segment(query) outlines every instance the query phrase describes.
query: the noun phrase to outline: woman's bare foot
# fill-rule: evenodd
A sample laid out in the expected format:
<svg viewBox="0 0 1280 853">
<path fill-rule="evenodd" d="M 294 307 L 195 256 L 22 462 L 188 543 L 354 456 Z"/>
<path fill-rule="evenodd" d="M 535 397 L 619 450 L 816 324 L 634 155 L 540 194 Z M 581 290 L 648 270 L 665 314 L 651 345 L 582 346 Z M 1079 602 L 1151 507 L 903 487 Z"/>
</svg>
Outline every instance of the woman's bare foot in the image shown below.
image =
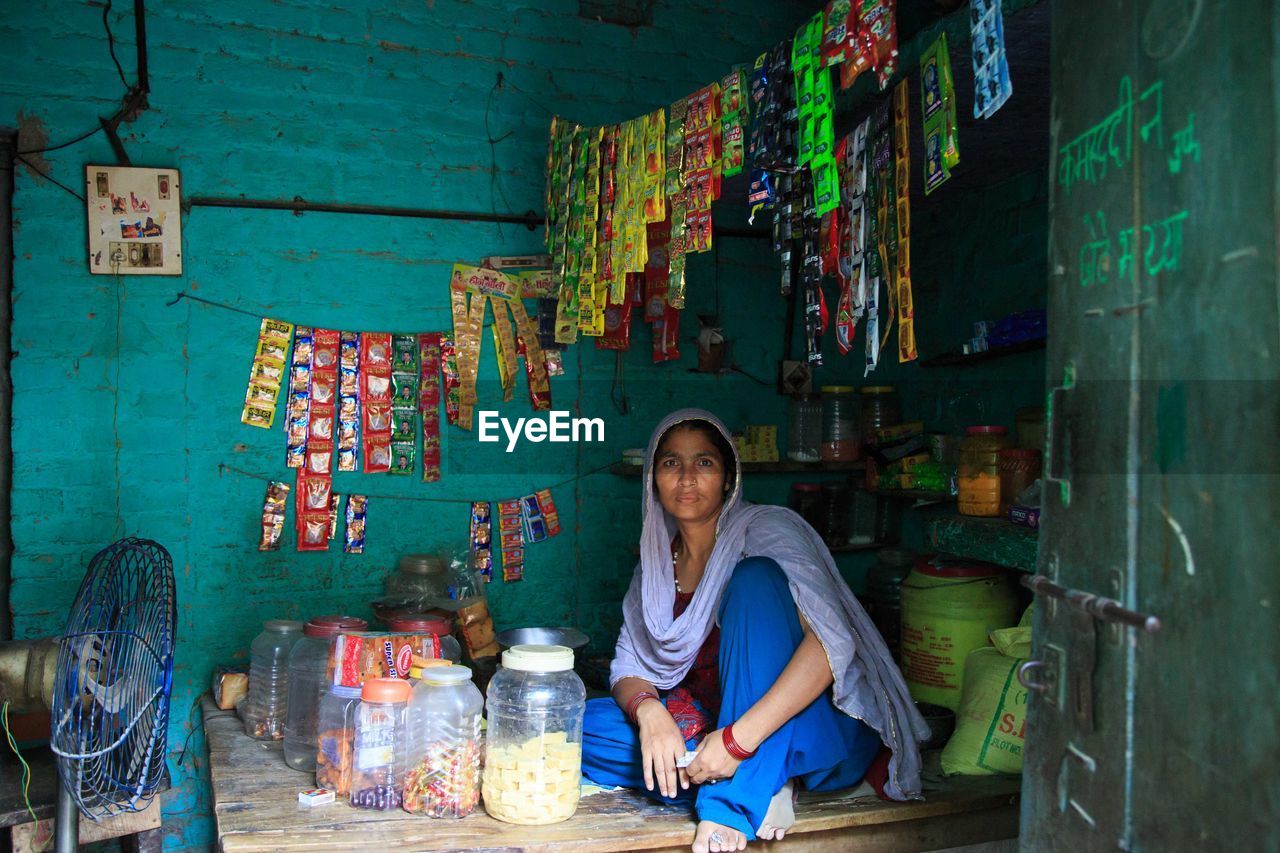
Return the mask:
<svg viewBox="0 0 1280 853">
<path fill-rule="evenodd" d="M 747 843 L 745 835 L 737 830 L 714 822 L 704 820 L 699 822 L 692 847 L 693 853 L 717 853 L 717 851 L 737 851 L 745 849 Z"/>
<path fill-rule="evenodd" d="M 795 798 L 793 781 L 789 780 L 774 796 L 771 801 L 763 821 L 756 834 L 760 840 L 782 840 L 785 834 L 795 823 L 794 803 Z"/>
</svg>

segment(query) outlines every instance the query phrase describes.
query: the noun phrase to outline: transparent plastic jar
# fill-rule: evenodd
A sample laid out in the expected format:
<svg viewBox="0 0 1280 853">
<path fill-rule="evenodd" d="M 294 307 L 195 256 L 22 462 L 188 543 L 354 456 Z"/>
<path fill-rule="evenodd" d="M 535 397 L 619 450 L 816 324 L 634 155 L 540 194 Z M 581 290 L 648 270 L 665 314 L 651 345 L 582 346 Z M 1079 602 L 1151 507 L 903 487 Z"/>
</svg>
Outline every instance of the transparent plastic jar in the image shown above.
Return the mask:
<svg viewBox="0 0 1280 853">
<path fill-rule="evenodd" d="M 822 461 L 842 462 L 855 461 L 859 458 L 860 440 L 853 386 L 823 386 L 821 390 L 823 411 L 822 438 L 820 453 Z"/>
<path fill-rule="evenodd" d="M 263 630 L 251 643 L 249 691 L 241 710 L 246 732 L 249 736 L 262 740 L 277 740 L 283 737 L 287 717 L 288 691 L 288 677 L 287 660 L 293 644 L 298 640 L 302 627 L 302 622 L 286 620 L 269 620 L 263 623 Z"/>
<path fill-rule="evenodd" d="M 289 711 L 284 732 L 284 756 L 287 764 L 296 770 L 311 771 L 316 769 L 318 710 L 321 697 L 327 692 L 329 685 L 326 679 L 330 646 L 333 638 L 342 631 L 362 631 L 367 629 L 367 622 L 359 617 L 332 615 L 311 618 L 303 627 L 303 635 L 293 646 L 288 658 L 289 688 Z"/>
<path fill-rule="evenodd" d="M 869 444 L 876 444 L 876 430 L 897 425 L 901 422 L 901 411 L 894 386 L 867 386 L 860 389 L 859 429 L 862 443 Z"/>
<path fill-rule="evenodd" d="M 563 646 L 517 645 L 502 654 L 502 665 L 489 684 L 486 704 L 488 724 L 486 753 L 482 787 L 485 809 L 491 817 L 511 823 L 530 825 L 555 823 L 570 818 L 576 810 L 580 787 L 582 726 L 585 703 L 585 687 L 573 670 L 573 651 Z"/>
<path fill-rule="evenodd" d="M 798 394 L 791 397 L 787 456 L 790 460 L 798 462 L 816 462 L 820 460 L 820 446 L 822 439 L 822 402 L 820 396 L 813 394 Z"/>
<path fill-rule="evenodd" d="M 442 558 L 429 554 L 413 554 L 401 556 L 397 572 L 387 577 L 385 584 L 386 596 L 401 596 L 425 601 L 432 600 L 447 600 L 449 579 L 446 566 Z"/>
<path fill-rule="evenodd" d="M 410 686 L 406 680 L 390 678 L 369 678 L 362 685 L 360 702 L 355 715 L 352 768 L 349 801 L 351 807 L 383 811 L 399 809 L 402 804 L 404 769 L 404 749 L 407 732 L 407 714 Z"/>
<path fill-rule="evenodd" d="M 829 547 L 848 545 L 849 531 L 848 526 L 851 495 L 849 483 L 836 481 L 834 482 L 824 482 L 821 487 L 822 526 L 818 528 L 820 534 Z"/>
<path fill-rule="evenodd" d="M 1013 446 L 1006 427 L 996 425 L 968 426 L 962 446 L 957 475 L 958 489 L 958 509 L 961 514 L 982 517 L 995 517 L 1000 515 L 1001 493 L 1001 484 L 999 472 L 999 454 L 1001 450 Z"/>
<path fill-rule="evenodd" d="M 456 664 L 461 661 L 461 646 L 451 633 L 452 629 L 451 620 L 427 614 L 397 614 L 387 618 L 388 629 L 393 632 L 399 632 L 434 635 L 439 639 L 441 658 L 446 659 Z"/>
<path fill-rule="evenodd" d="M 338 797 L 349 797 L 353 754 L 355 714 L 361 699 L 361 688 L 334 685 L 321 697 L 318 713 L 318 723 L 317 750 L 314 758 L 316 771 L 316 785 L 335 791 Z"/>
<path fill-rule="evenodd" d="M 424 668 L 412 692 L 409 706 L 403 801 L 405 811 L 430 817 L 456 819 L 470 814 L 479 802 L 482 750 L 481 727 L 484 699 L 471 679 L 471 671 L 464 666 Z"/>
<path fill-rule="evenodd" d="M 818 483 L 808 482 L 792 482 L 788 502 L 788 507 L 798 514 L 816 530 L 820 532 L 825 520 L 825 512 L 823 508 L 821 487 Z"/>
</svg>

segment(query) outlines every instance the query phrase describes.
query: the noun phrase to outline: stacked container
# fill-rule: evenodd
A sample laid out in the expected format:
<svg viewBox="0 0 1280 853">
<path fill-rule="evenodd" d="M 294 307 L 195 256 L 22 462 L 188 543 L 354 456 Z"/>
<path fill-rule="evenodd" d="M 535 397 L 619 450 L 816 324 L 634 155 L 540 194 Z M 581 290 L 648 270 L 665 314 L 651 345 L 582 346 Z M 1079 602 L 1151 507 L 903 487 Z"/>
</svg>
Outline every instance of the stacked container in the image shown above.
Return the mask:
<svg viewBox="0 0 1280 853">
<path fill-rule="evenodd" d="M 361 700 L 355 715 L 353 755 L 349 800 L 351 807 L 383 811 L 397 809 L 402 805 L 404 770 L 404 748 L 407 735 L 407 709 L 411 686 L 406 680 L 391 678 L 369 678 L 361 687 Z"/>
<path fill-rule="evenodd" d="M 284 736 L 289 695 L 287 662 L 290 650 L 299 637 L 302 626 L 301 622 L 284 620 L 267 620 L 263 626 L 263 630 L 251 643 L 249 691 L 241 710 L 246 732 L 251 737 L 264 740 L 280 739 Z"/>
<path fill-rule="evenodd" d="M 330 647 L 334 637 L 341 632 L 367 630 L 367 622 L 357 617 L 335 615 L 314 617 L 303 626 L 303 635 L 293 646 L 288 658 L 289 688 L 289 711 L 284 732 L 284 758 L 293 769 L 307 771 L 316 770 L 318 718 L 320 699 L 328 690 L 329 682 L 327 678 Z"/>
</svg>

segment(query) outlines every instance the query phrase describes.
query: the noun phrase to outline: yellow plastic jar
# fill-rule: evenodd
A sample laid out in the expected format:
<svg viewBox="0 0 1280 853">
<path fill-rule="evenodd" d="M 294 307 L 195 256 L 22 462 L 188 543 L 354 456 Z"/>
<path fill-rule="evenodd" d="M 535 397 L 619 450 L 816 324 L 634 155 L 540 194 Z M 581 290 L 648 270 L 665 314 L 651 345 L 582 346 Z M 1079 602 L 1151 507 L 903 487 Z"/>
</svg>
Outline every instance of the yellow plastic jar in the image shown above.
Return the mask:
<svg viewBox="0 0 1280 853">
<path fill-rule="evenodd" d="M 969 561 L 950 561 L 934 555 L 921 556 L 901 586 L 901 659 L 904 676 L 913 699 L 957 710 L 960 702 L 965 660 L 970 652 L 986 646 L 991 631 L 1012 626 L 1018 623 L 1017 598 L 1006 570 L 992 564 Z"/>
<path fill-rule="evenodd" d="M 971 426 L 966 429 L 966 436 L 962 443 L 957 475 L 959 510 L 961 514 L 983 517 L 996 517 L 1000 515 L 1001 494 L 999 468 L 999 451 L 1013 445 L 1005 426 Z"/>
</svg>

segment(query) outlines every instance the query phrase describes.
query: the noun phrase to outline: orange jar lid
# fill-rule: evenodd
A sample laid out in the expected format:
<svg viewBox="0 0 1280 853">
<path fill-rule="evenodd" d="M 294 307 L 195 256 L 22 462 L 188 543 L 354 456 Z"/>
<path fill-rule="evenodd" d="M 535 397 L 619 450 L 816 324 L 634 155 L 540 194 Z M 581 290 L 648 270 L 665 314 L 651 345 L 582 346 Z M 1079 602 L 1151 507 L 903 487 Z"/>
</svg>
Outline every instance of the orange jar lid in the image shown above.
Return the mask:
<svg viewBox="0 0 1280 853">
<path fill-rule="evenodd" d="M 370 678 L 363 683 L 361 694 L 362 700 L 371 702 L 392 703 L 406 702 L 410 695 L 410 686 L 408 681 L 395 678 Z"/>
</svg>

